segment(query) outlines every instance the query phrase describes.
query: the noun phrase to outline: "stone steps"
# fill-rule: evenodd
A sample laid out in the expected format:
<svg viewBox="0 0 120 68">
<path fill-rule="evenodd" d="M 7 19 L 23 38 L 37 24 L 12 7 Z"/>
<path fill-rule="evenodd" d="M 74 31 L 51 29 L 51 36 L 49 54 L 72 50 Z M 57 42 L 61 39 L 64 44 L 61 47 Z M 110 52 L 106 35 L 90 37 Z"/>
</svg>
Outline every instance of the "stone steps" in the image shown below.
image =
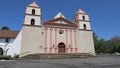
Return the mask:
<svg viewBox="0 0 120 68">
<path fill-rule="evenodd" d="M 35 60 L 44 59 L 58 59 L 71 58 L 83 58 L 88 57 L 92 57 L 94 56 L 88 53 L 80 53 L 78 54 L 30 54 L 19 59 L 31 59 Z"/>
</svg>

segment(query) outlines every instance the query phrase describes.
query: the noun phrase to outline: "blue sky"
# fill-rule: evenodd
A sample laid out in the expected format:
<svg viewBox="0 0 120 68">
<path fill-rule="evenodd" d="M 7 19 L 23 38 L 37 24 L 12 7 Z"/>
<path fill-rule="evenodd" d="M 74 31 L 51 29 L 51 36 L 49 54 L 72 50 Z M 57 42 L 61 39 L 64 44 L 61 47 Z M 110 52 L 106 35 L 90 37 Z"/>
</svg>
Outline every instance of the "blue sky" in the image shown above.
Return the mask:
<svg viewBox="0 0 120 68">
<path fill-rule="evenodd" d="M 86 12 L 90 15 L 91 25 L 91 26 L 93 30 L 99 37 L 100 38 L 105 38 L 107 40 L 116 35 L 119 35 L 120 37 L 120 0 L 2 0 L 0 2 L 0 29 L 2 26 L 6 26 L 10 27 L 11 30 L 21 30 L 22 28 L 22 24 L 24 20 L 25 7 L 29 4 L 33 2 L 34 1 L 36 1 L 38 4 L 42 9 L 42 22 L 44 22 L 46 20 L 52 19 L 58 12 L 62 12 L 62 13 L 67 19 L 72 20 L 72 18 L 78 9 L 80 8 Z"/>
</svg>

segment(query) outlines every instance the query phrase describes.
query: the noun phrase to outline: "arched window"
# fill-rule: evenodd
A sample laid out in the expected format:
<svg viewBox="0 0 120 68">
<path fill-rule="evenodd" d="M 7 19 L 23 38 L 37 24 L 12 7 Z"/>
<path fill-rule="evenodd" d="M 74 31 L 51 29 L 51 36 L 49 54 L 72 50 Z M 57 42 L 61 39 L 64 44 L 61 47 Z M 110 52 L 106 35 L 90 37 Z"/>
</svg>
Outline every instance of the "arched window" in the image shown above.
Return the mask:
<svg viewBox="0 0 120 68">
<path fill-rule="evenodd" d="M 86 30 L 86 24 L 83 24 L 83 29 Z"/>
<path fill-rule="evenodd" d="M 0 48 L 0 56 L 3 55 L 3 50 L 4 49 Z"/>
<path fill-rule="evenodd" d="M 85 16 L 83 16 L 83 20 L 85 20 Z"/>
<path fill-rule="evenodd" d="M 35 15 L 35 9 L 32 9 L 32 14 Z"/>
<path fill-rule="evenodd" d="M 31 19 L 31 25 L 35 25 L 35 20 L 33 19 Z"/>
</svg>

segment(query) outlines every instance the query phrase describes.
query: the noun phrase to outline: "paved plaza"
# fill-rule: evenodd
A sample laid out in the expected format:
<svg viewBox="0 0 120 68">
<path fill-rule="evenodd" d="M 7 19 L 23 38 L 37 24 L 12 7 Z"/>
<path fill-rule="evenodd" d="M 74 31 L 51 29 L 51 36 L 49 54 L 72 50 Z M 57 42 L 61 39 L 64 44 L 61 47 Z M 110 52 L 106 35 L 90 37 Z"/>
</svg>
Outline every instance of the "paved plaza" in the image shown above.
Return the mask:
<svg viewBox="0 0 120 68">
<path fill-rule="evenodd" d="M 0 63 L 0 68 L 120 68 L 120 56 L 97 56 L 99 57 L 85 58 L 78 58 L 64 59 L 53 59 L 49 60 L 51 59 L 41 60 L 15 60 L 7 61 L 1 60 Z"/>
</svg>

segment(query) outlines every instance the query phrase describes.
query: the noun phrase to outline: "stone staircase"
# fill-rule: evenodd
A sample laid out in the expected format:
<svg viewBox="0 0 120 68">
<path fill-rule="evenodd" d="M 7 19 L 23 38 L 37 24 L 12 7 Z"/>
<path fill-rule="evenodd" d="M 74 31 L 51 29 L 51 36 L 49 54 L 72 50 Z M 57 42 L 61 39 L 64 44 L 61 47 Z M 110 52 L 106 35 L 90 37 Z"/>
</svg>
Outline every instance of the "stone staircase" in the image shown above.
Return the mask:
<svg viewBox="0 0 120 68">
<path fill-rule="evenodd" d="M 88 53 L 83 53 L 75 54 L 71 53 L 73 54 L 69 53 L 71 54 L 30 54 L 26 56 L 19 58 L 21 59 L 25 59 L 30 60 L 28 59 L 33 60 L 47 59 L 58 59 L 71 58 L 81 58 L 94 57 L 94 56 Z"/>
</svg>

